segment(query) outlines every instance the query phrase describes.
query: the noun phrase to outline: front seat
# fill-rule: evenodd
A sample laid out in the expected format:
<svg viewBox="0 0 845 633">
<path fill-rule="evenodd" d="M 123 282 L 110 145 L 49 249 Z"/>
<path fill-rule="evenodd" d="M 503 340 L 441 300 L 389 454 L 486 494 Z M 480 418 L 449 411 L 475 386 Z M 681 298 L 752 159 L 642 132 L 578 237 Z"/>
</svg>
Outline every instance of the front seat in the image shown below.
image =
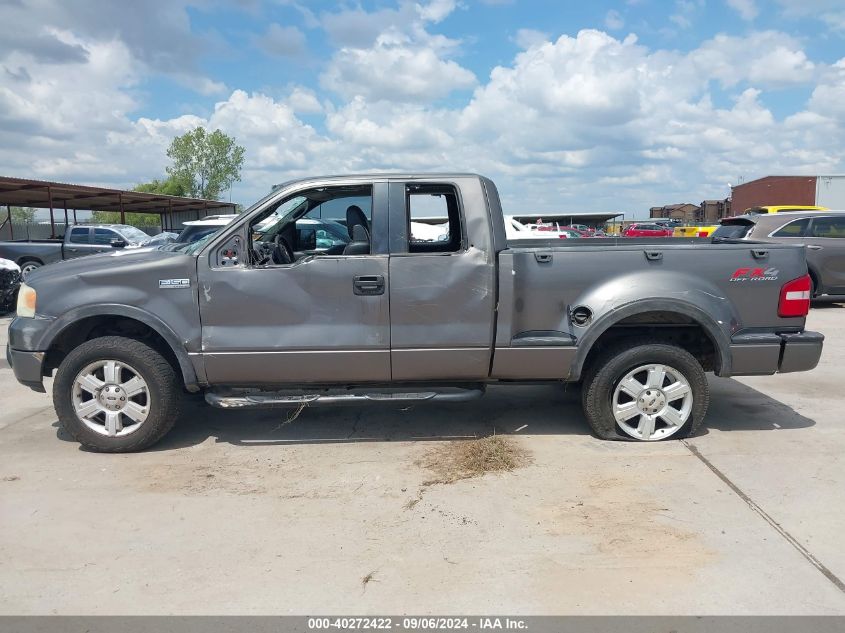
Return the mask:
<svg viewBox="0 0 845 633">
<path fill-rule="evenodd" d="M 343 251 L 343 255 L 358 255 L 370 253 L 370 240 L 369 221 L 361 208 L 356 205 L 350 205 L 346 211 L 346 223 L 348 234 L 351 240 L 346 246 Z"/>
<path fill-rule="evenodd" d="M 343 255 L 366 255 L 370 253 L 370 235 L 366 228 L 360 224 L 355 224 L 352 229 L 352 241 L 344 247 Z"/>
</svg>

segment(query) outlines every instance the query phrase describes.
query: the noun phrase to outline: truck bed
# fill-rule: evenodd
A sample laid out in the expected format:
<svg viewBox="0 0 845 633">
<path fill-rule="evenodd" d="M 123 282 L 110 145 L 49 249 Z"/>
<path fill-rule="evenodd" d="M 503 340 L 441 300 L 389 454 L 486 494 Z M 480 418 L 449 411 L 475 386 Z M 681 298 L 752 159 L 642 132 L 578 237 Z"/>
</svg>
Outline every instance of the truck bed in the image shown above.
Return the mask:
<svg viewBox="0 0 845 633">
<path fill-rule="evenodd" d="M 602 322 L 618 321 L 628 306 L 636 304 L 639 313 L 648 305 L 653 312 L 666 313 L 667 322 L 703 321 L 713 326 L 712 337 L 728 346 L 741 343 L 744 337 L 763 330 L 783 332 L 801 331 L 804 319 L 778 317 L 779 290 L 785 283 L 807 274 L 804 249 L 790 245 L 754 243 L 717 243 L 701 238 L 587 238 L 508 241 L 508 248 L 499 253 L 499 314 L 495 348 L 570 347 L 572 351 L 549 354 L 550 362 L 576 361 L 575 347 L 587 346 L 603 331 Z M 513 378 L 507 371 L 498 375 Z"/>
</svg>

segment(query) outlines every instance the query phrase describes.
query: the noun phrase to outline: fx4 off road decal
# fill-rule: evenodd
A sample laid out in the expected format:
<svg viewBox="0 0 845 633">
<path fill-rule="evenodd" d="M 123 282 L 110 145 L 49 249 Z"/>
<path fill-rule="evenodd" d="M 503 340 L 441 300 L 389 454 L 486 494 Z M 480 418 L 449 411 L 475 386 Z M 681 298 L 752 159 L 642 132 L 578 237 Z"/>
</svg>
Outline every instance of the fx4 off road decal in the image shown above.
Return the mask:
<svg viewBox="0 0 845 633">
<path fill-rule="evenodd" d="M 779 274 L 779 270 L 775 268 L 738 268 L 733 274 L 729 281 L 732 282 L 749 282 L 772 281 L 777 281 Z"/>
</svg>

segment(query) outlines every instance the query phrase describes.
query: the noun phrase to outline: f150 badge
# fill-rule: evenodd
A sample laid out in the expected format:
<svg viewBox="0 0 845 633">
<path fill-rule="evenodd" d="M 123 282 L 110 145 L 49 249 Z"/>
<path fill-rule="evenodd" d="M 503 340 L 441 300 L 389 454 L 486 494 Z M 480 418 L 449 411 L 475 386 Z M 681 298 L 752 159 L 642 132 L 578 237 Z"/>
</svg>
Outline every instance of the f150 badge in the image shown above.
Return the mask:
<svg viewBox="0 0 845 633">
<path fill-rule="evenodd" d="M 730 279 L 730 282 L 744 282 L 749 281 L 753 282 L 766 281 L 777 281 L 779 274 L 779 270 L 774 268 L 740 268 L 735 271 Z"/>
<path fill-rule="evenodd" d="M 167 289 L 190 288 L 190 279 L 160 279 L 159 282 L 159 289 Z"/>
</svg>

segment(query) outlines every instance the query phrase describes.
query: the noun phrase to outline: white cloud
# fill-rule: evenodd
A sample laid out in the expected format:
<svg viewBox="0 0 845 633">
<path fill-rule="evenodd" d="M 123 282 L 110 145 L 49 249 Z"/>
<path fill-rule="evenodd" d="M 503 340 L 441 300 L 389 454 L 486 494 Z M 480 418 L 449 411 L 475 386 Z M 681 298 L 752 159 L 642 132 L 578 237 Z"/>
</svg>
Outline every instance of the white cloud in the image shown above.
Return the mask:
<svg viewBox="0 0 845 633">
<path fill-rule="evenodd" d="M 283 26 L 277 23 L 271 23 L 264 34 L 260 37 L 256 39 L 256 43 L 259 47 L 270 55 L 286 57 L 299 55 L 305 51 L 306 43 L 306 37 L 304 33 L 295 26 Z"/>
<path fill-rule="evenodd" d="M 412 46 L 379 40 L 374 47 L 367 49 L 343 49 L 336 54 L 321 80 L 323 86 L 347 98 L 361 96 L 373 100 L 416 101 L 425 102 L 438 100 L 456 90 L 472 88 L 476 82 L 475 75 L 452 60 L 443 60 L 433 48 Z"/>
<path fill-rule="evenodd" d="M 742 19 L 749 21 L 754 20 L 757 16 L 759 12 L 755 0 L 726 0 L 727 4 L 736 11 L 740 15 Z"/>
<path fill-rule="evenodd" d="M 611 30 L 618 30 L 624 28 L 625 22 L 622 16 L 618 11 L 612 9 L 607 12 L 605 16 L 604 23 L 607 28 Z"/>
<path fill-rule="evenodd" d="M 719 80 L 723 86 L 732 87 L 741 81 L 748 81 L 758 86 L 773 87 L 804 83 L 812 80 L 815 66 L 808 58 L 797 41 L 789 35 L 774 31 L 763 31 L 740 37 L 719 34 L 704 43 L 688 56 L 698 69 L 709 77 Z"/>
<path fill-rule="evenodd" d="M 233 197 L 245 203 L 267 192 L 272 183 L 312 173 L 399 169 L 480 171 L 497 179 L 510 211 L 609 209 L 642 212 L 654 204 L 727 195 L 726 182 L 767 172 L 842 171 L 845 155 L 845 58 L 832 66 L 810 60 L 798 40 L 778 31 L 751 32 L 741 37 L 717 35 L 688 51 L 649 48 L 632 36 L 618 38 L 594 29 L 553 38 L 536 31 L 516 31 L 517 54 L 480 78 L 461 64 L 463 42 L 438 34 L 436 24 L 455 10 L 456 3 L 408 2 L 371 13 L 355 9 L 313 17 L 338 46 L 323 69 L 321 83 L 329 92 L 295 84 L 248 92 L 235 87 L 205 111 L 164 119 L 137 116 L 146 77 L 157 71 L 119 36 L 97 38 L 55 28 L 39 30 L 38 47 L 6 49 L 0 59 L 0 145 L 16 149 L 0 154 L 0 173 L 125 185 L 163 176 L 169 140 L 196 125 L 222 129 L 247 148 L 245 171 Z M 788 117 L 776 116 L 768 106 L 772 89 L 804 85 L 813 96 Z M 225 87 L 187 70 L 180 80 L 196 82 L 194 90 L 213 92 Z M 56 64 L 55 51 L 69 52 L 71 63 Z M 719 83 L 718 97 L 711 97 L 712 82 Z"/>
</svg>

